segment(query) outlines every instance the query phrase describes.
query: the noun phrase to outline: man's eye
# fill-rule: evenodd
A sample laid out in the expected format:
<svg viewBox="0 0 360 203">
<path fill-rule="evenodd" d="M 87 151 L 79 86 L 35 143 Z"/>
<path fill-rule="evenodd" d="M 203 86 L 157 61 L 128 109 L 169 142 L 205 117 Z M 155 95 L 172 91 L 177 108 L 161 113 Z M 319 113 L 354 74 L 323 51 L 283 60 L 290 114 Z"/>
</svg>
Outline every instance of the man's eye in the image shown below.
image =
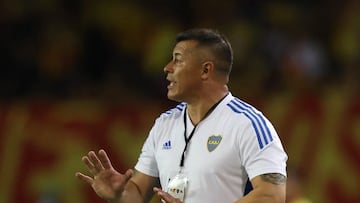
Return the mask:
<svg viewBox="0 0 360 203">
<path fill-rule="evenodd" d="M 174 61 L 174 63 L 180 63 L 182 61 L 179 59 L 175 58 Z"/>
</svg>

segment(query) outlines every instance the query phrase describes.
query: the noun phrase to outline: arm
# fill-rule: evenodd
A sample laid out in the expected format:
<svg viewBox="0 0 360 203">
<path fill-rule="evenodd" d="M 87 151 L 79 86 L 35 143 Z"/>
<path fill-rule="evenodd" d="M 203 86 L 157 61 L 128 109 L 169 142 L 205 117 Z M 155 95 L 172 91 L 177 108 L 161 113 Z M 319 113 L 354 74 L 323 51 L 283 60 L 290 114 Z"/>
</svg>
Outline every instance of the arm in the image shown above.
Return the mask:
<svg viewBox="0 0 360 203">
<path fill-rule="evenodd" d="M 284 175 L 276 173 L 271 173 L 269 174 L 264 174 L 256 177 L 251 180 L 254 189 L 249 193 L 241 199 L 236 201 L 235 203 L 265 203 L 263 202 L 270 203 L 285 203 L 286 187 L 286 178 Z M 172 196 L 158 188 L 154 187 L 154 192 L 165 202 L 170 203 L 182 203 L 181 201 L 172 197 Z"/>
<path fill-rule="evenodd" d="M 139 172 L 133 173 L 133 170 L 130 169 L 125 172 L 127 173 L 122 174 L 116 171 L 111 164 L 109 159 L 104 150 L 100 150 L 97 155 L 92 151 L 88 153 L 88 155 L 83 157 L 82 160 L 84 162 L 92 176 L 88 176 L 78 172 L 75 175 L 81 180 L 90 184 L 98 196 L 106 200 L 111 203 L 140 203 L 145 202 L 150 200 L 153 194 L 152 192 L 152 188 L 159 185 L 159 181 L 158 178 L 152 177 Z"/>
<path fill-rule="evenodd" d="M 284 175 L 277 173 L 268 173 L 270 174 L 265 174 L 254 177 L 251 181 L 251 182 L 253 186 L 253 190 L 241 199 L 235 202 L 236 203 L 260 203 L 264 202 L 271 203 L 283 203 L 285 202 L 286 190 L 286 178 Z"/>
<path fill-rule="evenodd" d="M 132 202 L 130 203 L 136 202 L 133 200 L 139 197 L 140 196 L 141 197 L 138 202 L 149 202 L 153 196 L 154 195 L 153 188 L 154 187 L 160 187 L 160 183 L 158 178 L 146 175 L 146 174 L 136 171 L 132 178 L 129 181 L 125 188 L 125 191 L 123 192 L 123 196 L 128 201 L 123 201 L 126 202 Z"/>
</svg>

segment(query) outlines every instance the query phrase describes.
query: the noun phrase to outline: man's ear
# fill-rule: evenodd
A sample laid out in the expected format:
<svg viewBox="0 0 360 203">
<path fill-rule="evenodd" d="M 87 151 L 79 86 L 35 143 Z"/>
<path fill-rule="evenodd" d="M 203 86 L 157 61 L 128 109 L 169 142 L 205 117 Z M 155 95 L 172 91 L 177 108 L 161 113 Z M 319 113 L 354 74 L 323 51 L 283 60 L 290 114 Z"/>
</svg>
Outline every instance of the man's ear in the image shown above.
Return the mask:
<svg viewBox="0 0 360 203">
<path fill-rule="evenodd" d="M 202 71 L 202 77 L 203 79 L 207 79 L 212 71 L 213 71 L 214 67 L 214 66 L 213 62 L 209 61 L 208 62 L 204 62 L 202 68 L 203 68 Z"/>
</svg>

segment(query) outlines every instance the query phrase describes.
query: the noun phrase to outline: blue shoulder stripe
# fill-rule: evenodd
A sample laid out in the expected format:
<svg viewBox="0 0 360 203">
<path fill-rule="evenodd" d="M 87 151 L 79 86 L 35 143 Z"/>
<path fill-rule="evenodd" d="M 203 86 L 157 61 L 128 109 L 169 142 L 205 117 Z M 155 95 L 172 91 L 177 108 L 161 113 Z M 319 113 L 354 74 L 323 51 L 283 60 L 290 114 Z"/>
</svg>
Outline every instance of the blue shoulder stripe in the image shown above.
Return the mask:
<svg viewBox="0 0 360 203">
<path fill-rule="evenodd" d="M 263 115 L 257 112 L 255 112 L 254 108 L 248 104 L 244 102 L 237 98 L 236 99 L 237 101 L 250 110 L 253 114 L 259 118 L 260 118 L 260 120 L 263 126 L 265 127 L 266 133 L 267 134 L 270 141 L 270 142 L 273 141 L 273 138 L 269 129 L 267 125 Z"/>
<path fill-rule="evenodd" d="M 179 104 L 175 107 L 165 112 L 165 114 L 170 115 L 171 114 L 176 110 L 182 111 L 184 108 L 186 104 L 186 103 L 183 102 Z"/>
<path fill-rule="evenodd" d="M 239 99 L 236 98 L 232 100 L 226 105 L 228 106 L 235 112 L 244 114 L 251 122 L 255 131 L 260 148 L 261 149 L 263 148 L 271 142 L 273 141 L 273 138 L 268 127 L 266 123 L 263 115 L 256 112 L 253 107 L 247 104 Z"/>
</svg>

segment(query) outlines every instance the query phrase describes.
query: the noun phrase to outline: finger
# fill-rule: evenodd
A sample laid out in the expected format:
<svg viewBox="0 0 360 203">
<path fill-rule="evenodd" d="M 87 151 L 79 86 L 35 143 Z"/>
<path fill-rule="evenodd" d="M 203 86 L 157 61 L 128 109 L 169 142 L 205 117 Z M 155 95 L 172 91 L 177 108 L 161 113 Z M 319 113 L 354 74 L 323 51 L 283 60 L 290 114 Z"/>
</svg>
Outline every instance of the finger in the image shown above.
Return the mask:
<svg viewBox="0 0 360 203">
<path fill-rule="evenodd" d="M 165 200 L 162 199 L 162 194 L 163 196 L 162 192 L 163 192 L 161 188 L 155 187 L 153 187 L 154 194 L 155 192 L 157 196 L 158 196 L 162 203 L 166 203 Z"/>
<path fill-rule="evenodd" d="M 104 168 L 99 159 L 95 153 L 94 151 L 90 151 L 88 154 L 88 156 L 90 160 L 93 164 L 94 165 L 94 169 L 98 172 L 104 169 Z"/>
<path fill-rule="evenodd" d="M 177 203 L 183 203 L 178 199 L 176 199 L 166 192 L 161 189 L 162 188 L 154 187 L 153 190 L 158 196 L 160 199 L 162 203 L 168 203 L 172 202 Z"/>
<path fill-rule="evenodd" d="M 79 172 L 78 172 L 74 174 L 76 175 L 75 176 L 79 179 L 85 182 L 86 182 L 91 185 L 93 182 L 93 178 L 90 177 Z"/>
<path fill-rule="evenodd" d="M 110 160 L 108 156 L 104 150 L 102 148 L 101 151 L 100 149 L 98 153 L 99 155 L 99 159 L 105 169 L 112 169 L 112 165 Z"/>
<path fill-rule="evenodd" d="M 158 193 L 159 197 L 165 201 L 166 202 L 172 202 L 173 201 L 173 197 L 172 197 L 167 193 L 163 191 L 159 191 Z"/>
<path fill-rule="evenodd" d="M 83 156 L 82 159 L 82 160 L 85 164 L 89 172 L 93 174 L 93 175 L 97 173 L 97 170 L 96 170 L 94 165 L 91 161 L 87 156 Z"/>
<path fill-rule="evenodd" d="M 154 187 L 153 190 L 158 196 L 161 200 L 162 198 L 162 202 L 167 201 L 165 202 L 170 202 L 171 200 L 170 198 L 169 200 L 168 194 L 165 192 L 160 188 Z"/>
<path fill-rule="evenodd" d="M 181 202 L 179 199 L 175 198 L 166 192 L 165 192 L 162 190 L 158 188 L 154 188 L 153 190 L 157 191 L 157 195 L 163 200 L 166 202 L 182 203 Z"/>
<path fill-rule="evenodd" d="M 161 191 L 162 191 L 162 189 L 157 187 L 154 187 L 153 190 L 156 194 L 157 193 Z"/>
</svg>

